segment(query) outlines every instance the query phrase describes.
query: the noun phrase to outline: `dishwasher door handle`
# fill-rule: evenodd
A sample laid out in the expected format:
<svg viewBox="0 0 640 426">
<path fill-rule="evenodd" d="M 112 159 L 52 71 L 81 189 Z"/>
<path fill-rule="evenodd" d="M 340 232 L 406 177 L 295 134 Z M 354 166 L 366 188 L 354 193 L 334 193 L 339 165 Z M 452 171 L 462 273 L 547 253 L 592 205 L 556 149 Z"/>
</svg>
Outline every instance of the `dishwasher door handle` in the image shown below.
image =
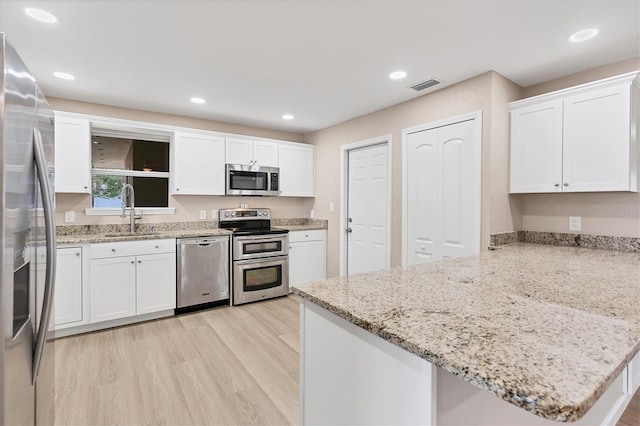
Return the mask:
<svg viewBox="0 0 640 426">
<path fill-rule="evenodd" d="M 210 242 L 206 242 L 208 243 L 198 243 L 197 245 L 200 247 L 209 247 L 213 244 Z"/>
</svg>

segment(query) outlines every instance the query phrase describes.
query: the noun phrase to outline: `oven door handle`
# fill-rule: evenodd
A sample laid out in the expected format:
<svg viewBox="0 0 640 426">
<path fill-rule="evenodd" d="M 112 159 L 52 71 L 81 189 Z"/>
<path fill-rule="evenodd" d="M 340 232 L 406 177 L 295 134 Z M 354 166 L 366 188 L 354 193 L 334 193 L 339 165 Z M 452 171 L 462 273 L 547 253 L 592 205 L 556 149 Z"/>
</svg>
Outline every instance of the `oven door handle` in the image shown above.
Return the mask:
<svg viewBox="0 0 640 426">
<path fill-rule="evenodd" d="M 241 260 L 237 260 L 233 262 L 236 265 L 241 266 L 255 264 L 275 265 L 277 264 L 288 263 L 288 254 L 283 256 L 264 257 L 253 259 Z"/>
<path fill-rule="evenodd" d="M 244 236 L 235 236 L 232 238 L 236 241 L 254 241 L 259 240 L 260 242 L 283 241 L 288 238 L 288 232 L 283 234 L 258 235 Z"/>
</svg>

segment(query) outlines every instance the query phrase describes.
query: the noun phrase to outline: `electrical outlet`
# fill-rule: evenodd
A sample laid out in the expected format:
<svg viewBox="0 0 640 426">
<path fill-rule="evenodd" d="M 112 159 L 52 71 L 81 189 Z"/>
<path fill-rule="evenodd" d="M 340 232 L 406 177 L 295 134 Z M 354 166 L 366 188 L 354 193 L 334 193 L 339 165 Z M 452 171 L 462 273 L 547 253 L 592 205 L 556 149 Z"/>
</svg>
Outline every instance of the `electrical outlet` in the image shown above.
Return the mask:
<svg viewBox="0 0 640 426">
<path fill-rule="evenodd" d="M 315 218 L 315 214 L 314 209 L 311 209 L 310 212 L 310 218 Z"/>
<path fill-rule="evenodd" d="M 218 220 L 218 217 L 219 213 L 217 209 L 212 209 L 211 214 L 211 215 L 212 220 Z"/>
<path fill-rule="evenodd" d="M 206 220 L 207 218 L 207 211 L 205 210 L 201 210 L 200 213 L 200 220 Z"/>
<path fill-rule="evenodd" d="M 334 204 L 335 203 L 331 202 L 329 204 L 329 212 L 333 212 L 335 211 Z"/>
<path fill-rule="evenodd" d="M 75 212 L 73 211 L 65 211 L 64 214 L 64 219 L 65 223 L 71 223 L 75 222 Z"/>
<path fill-rule="evenodd" d="M 569 219 L 569 230 L 572 231 L 581 231 L 581 217 L 579 216 L 570 216 Z"/>
</svg>

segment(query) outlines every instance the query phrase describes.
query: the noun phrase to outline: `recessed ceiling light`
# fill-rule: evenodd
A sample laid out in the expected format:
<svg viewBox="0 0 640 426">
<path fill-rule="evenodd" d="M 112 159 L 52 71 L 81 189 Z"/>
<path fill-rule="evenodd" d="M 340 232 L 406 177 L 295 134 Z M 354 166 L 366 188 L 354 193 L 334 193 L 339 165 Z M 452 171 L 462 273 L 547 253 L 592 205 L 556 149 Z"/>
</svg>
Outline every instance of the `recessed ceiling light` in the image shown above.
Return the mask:
<svg viewBox="0 0 640 426">
<path fill-rule="evenodd" d="M 193 97 L 190 99 L 192 103 L 199 104 L 204 104 L 206 102 L 205 99 L 198 97 Z"/>
<path fill-rule="evenodd" d="M 69 80 L 74 80 L 75 78 L 76 77 L 72 75 L 64 72 L 54 72 L 54 76 L 55 76 L 62 79 Z"/>
<path fill-rule="evenodd" d="M 585 41 L 594 37 L 599 33 L 599 30 L 594 28 L 590 28 L 592 29 L 587 29 L 579 31 L 573 34 L 569 37 L 569 40 L 573 42 L 578 42 Z"/>
<path fill-rule="evenodd" d="M 389 74 L 389 78 L 396 80 L 405 78 L 407 75 L 408 74 L 404 71 L 395 71 Z"/>
<path fill-rule="evenodd" d="M 295 117 L 291 114 L 283 114 L 282 117 L 282 119 L 287 120 L 293 120 L 294 118 Z"/>
<path fill-rule="evenodd" d="M 53 23 L 57 22 L 57 18 L 52 14 L 44 10 L 36 8 L 25 8 L 25 13 L 32 18 L 45 23 Z"/>
</svg>

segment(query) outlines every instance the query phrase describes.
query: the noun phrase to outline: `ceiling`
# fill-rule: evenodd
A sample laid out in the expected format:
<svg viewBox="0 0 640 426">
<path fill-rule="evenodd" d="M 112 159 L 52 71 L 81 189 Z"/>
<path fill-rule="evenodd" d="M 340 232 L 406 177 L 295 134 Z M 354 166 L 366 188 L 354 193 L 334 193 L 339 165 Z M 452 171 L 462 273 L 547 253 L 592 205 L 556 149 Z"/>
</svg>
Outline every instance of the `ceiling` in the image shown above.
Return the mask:
<svg viewBox="0 0 640 426">
<path fill-rule="evenodd" d="M 49 96 L 306 133 L 411 99 L 493 69 L 523 87 L 594 67 L 640 55 L 640 0 L 558 0 L 272 1 L 268 0 L 220 1 L 76 1 L 0 1 L 0 31 L 4 31 Z M 51 25 L 36 21 L 25 15 L 24 7 L 38 7 L 54 14 L 59 21 Z M 601 31 L 595 39 L 573 44 L 567 38 L 576 31 L 594 26 Z M 406 87 L 433 76 L 444 83 L 420 93 Z M 59 79 L 52 75 L 57 70 L 75 75 L 73 82 Z M 388 73 L 401 69 L 409 74 L 402 80 L 391 80 Z M 207 100 L 199 106 L 189 101 L 194 95 Z M 296 116 L 288 122 L 281 118 L 285 112 Z"/>
</svg>

